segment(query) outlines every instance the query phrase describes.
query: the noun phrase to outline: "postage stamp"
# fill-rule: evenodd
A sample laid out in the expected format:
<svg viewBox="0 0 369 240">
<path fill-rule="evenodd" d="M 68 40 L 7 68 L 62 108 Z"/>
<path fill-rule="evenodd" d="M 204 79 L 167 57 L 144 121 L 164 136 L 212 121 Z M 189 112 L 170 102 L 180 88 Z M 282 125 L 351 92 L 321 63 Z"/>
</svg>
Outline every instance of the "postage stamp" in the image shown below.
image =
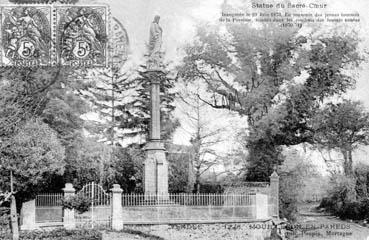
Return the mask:
<svg viewBox="0 0 369 240">
<path fill-rule="evenodd" d="M 52 39 L 51 38 L 52 30 L 51 26 L 52 12 L 50 6 L 33 6 L 7 6 L 1 7 L 1 48 L 2 46 L 1 63 L 4 66 L 16 66 L 21 67 L 46 66 L 51 64 Z"/>
<path fill-rule="evenodd" d="M 56 46 L 58 61 L 61 65 L 77 67 L 105 67 L 108 63 L 108 17 L 107 6 L 55 6 L 56 18 Z"/>
</svg>

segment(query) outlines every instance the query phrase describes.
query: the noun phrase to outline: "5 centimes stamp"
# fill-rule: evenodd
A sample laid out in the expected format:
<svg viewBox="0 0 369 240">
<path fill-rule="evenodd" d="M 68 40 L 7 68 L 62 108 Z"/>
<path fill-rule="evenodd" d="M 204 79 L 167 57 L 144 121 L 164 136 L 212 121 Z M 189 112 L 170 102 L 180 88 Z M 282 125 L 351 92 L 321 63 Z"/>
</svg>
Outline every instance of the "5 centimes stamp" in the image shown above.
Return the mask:
<svg viewBox="0 0 369 240">
<path fill-rule="evenodd" d="M 52 47 L 51 34 L 51 6 L 21 6 L 6 6 L 2 7 L 1 22 L 1 40 L 2 50 L 1 61 L 3 66 L 22 66 L 26 67 L 39 66 L 45 66 L 50 64 L 51 60 L 51 51 Z"/>
<path fill-rule="evenodd" d="M 56 6 L 56 19 L 57 23 L 56 34 L 56 44 L 59 61 L 62 65 L 78 67 L 105 67 L 108 63 L 107 49 L 108 43 L 108 30 L 108 21 L 107 6 Z"/>
</svg>

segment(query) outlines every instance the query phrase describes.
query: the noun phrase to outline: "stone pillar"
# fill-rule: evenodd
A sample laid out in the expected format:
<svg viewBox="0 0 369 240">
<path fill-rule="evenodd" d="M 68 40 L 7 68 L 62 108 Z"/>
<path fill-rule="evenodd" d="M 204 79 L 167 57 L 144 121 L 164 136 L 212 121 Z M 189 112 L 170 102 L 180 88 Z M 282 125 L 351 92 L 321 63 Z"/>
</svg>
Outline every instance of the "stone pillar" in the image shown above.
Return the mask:
<svg viewBox="0 0 369 240">
<path fill-rule="evenodd" d="M 151 70 L 147 72 L 148 79 L 149 77 L 151 81 L 151 110 L 150 133 L 150 137 L 149 142 L 145 145 L 146 157 L 144 167 L 144 189 L 147 200 L 152 200 L 148 195 L 154 195 L 158 194 L 166 196 L 168 193 L 168 164 L 166 158 L 164 145 L 161 141 L 160 118 L 160 79 L 164 73 L 158 70 Z"/>
<path fill-rule="evenodd" d="M 112 190 L 111 188 L 112 196 L 111 207 L 112 225 L 112 229 L 118 231 L 122 230 L 123 228 L 123 216 L 122 199 L 122 195 L 123 191 L 120 186 L 119 184 L 114 184 Z"/>
<path fill-rule="evenodd" d="M 273 217 L 275 217 L 279 218 L 279 177 L 276 171 L 274 171 L 270 177 L 270 195 L 273 200 L 274 210 Z"/>
<path fill-rule="evenodd" d="M 37 228 L 36 221 L 36 205 L 35 200 L 31 200 L 27 202 L 24 202 L 22 205 L 21 213 L 22 221 L 21 230 L 34 230 Z"/>
<path fill-rule="evenodd" d="M 268 214 L 268 196 L 264 194 L 258 193 L 256 193 L 256 219 L 266 219 L 269 217 Z"/>
<path fill-rule="evenodd" d="M 73 209 L 68 209 L 64 208 L 63 211 L 64 218 L 63 219 L 63 224 L 66 229 L 73 229 L 76 227 L 75 218 L 75 210 Z M 63 188 L 64 194 L 64 198 L 66 199 L 75 196 L 75 190 L 72 184 L 73 183 L 66 183 L 65 186 L 65 188 Z"/>
<path fill-rule="evenodd" d="M 151 83 L 151 108 L 150 113 L 151 111 L 150 130 L 150 140 L 153 141 L 159 141 L 161 140 L 160 127 L 160 79 L 154 79 L 159 76 L 156 74 L 150 74 L 151 78 L 152 76 Z"/>
</svg>

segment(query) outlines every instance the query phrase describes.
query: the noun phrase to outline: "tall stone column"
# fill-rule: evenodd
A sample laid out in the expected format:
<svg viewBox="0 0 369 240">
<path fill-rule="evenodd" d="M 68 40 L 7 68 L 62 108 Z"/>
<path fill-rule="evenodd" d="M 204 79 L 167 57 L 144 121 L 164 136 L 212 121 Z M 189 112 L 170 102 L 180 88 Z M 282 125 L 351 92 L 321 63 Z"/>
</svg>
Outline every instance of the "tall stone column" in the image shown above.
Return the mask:
<svg viewBox="0 0 369 240">
<path fill-rule="evenodd" d="M 145 148 L 146 154 L 144 180 L 145 181 L 144 186 L 145 194 L 162 194 L 166 195 L 168 192 L 168 165 L 165 154 L 165 150 L 164 145 L 161 140 L 160 119 L 160 75 L 164 73 L 157 71 L 152 71 L 147 73 L 151 80 L 151 110 L 150 133 L 150 138 Z"/>
<path fill-rule="evenodd" d="M 146 76 L 149 80 L 151 84 L 151 115 L 149 141 L 145 147 L 146 153 L 146 157 L 144 169 L 144 190 L 146 195 L 155 194 L 167 195 L 168 191 L 168 164 L 166 160 L 164 145 L 161 140 L 160 121 L 160 80 L 166 75 L 163 68 L 163 62 L 162 58 L 163 54 L 161 51 L 162 39 L 162 33 L 163 31 L 159 24 L 160 16 L 155 16 L 150 28 L 150 36 L 148 50 L 148 55 Z"/>
</svg>

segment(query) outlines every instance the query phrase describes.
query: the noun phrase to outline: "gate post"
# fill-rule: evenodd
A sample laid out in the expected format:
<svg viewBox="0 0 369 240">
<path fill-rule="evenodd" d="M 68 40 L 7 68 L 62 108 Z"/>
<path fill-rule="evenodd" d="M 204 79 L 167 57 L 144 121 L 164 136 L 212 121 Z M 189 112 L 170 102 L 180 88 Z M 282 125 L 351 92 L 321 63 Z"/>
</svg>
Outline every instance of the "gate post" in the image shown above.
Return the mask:
<svg viewBox="0 0 369 240">
<path fill-rule="evenodd" d="M 258 193 L 257 192 L 255 197 L 256 201 L 256 206 L 255 204 L 256 210 L 256 219 L 264 219 L 268 218 L 268 196 L 264 194 Z"/>
<path fill-rule="evenodd" d="M 275 217 L 279 218 L 279 177 L 276 171 L 274 171 L 270 177 L 270 195 L 273 201 L 274 208 L 273 217 Z"/>
<path fill-rule="evenodd" d="M 36 218 L 36 202 L 35 200 L 31 200 L 27 202 L 24 202 L 22 205 L 21 213 L 22 223 L 21 230 L 32 230 L 37 229 Z"/>
<path fill-rule="evenodd" d="M 113 188 L 111 189 L 112 195 L 111 209 L 112 213 L 111 212 L 112 222 L 112 229 L 115 230 L 119 231 L 123 229 L 123 222 L 122 195 L 123 191 L 120 186 L 119 184 L 113 184 Z"/>
<path fill-rule="evenodd" d="M 63 210 L 64 216 L 63 220 L 63 224 L 66 229 L 72 229 L 76 227 L 75 219 L 75 215 L 74 209 L 68 209 L 64 208 Z M 72 184 L 73 183 L 66 183 L 65 186 L 65 188 L 63 188 L 64 194 L 64 198 L 66 198 L 66 199 L 74 196 L 75 194 L 75 190 Z"/>
</svg>

